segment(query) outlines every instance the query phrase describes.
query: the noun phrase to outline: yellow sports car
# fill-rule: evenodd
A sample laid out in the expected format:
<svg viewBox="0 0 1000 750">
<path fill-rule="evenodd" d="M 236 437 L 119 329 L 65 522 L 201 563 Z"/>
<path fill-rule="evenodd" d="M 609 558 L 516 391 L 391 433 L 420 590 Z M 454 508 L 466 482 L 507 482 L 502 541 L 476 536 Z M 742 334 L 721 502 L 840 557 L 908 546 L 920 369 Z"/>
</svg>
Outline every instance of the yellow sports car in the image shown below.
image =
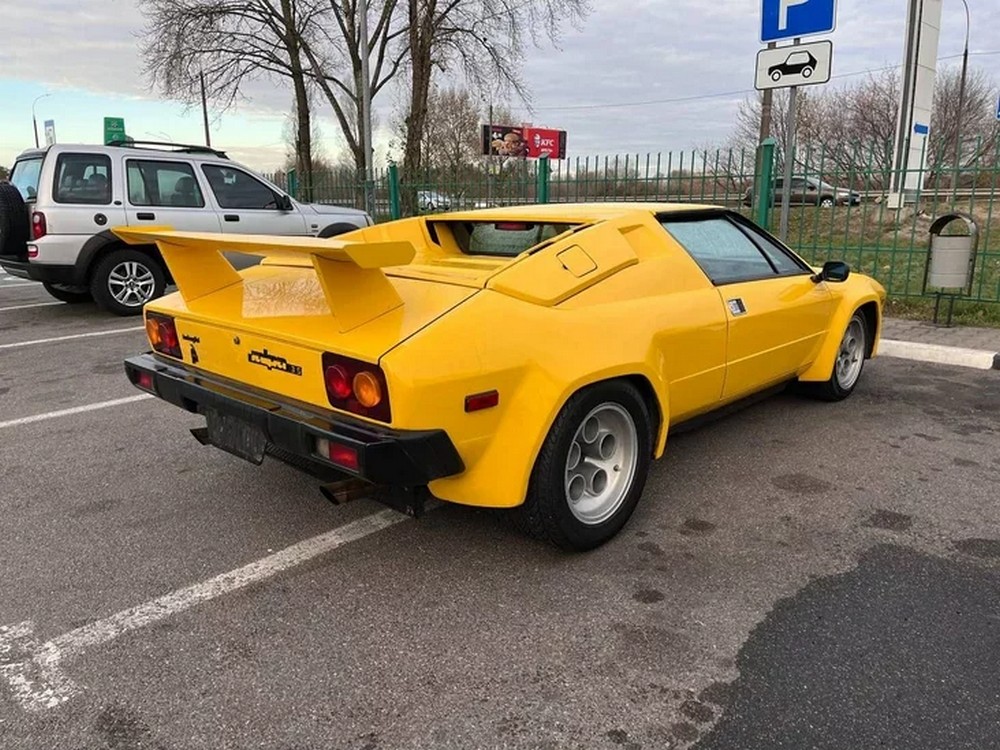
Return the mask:
<svg viewBox="0 0 1000 750">
<path fill-rule="evenodd" d="M 817 270 L 737 213 L 709 206 L 625 203 L 530 206 L 426 216 L 377 225 L 329 239 L 185 233 L 161 229 L 115 229 L 123 240 L 161 254 L 179 291 L 146 305 L 145 325 L 152 352 L 127 359 L 124 366 L 132 384 L 207 419 L 195 437 L 258 464 L 269 454 L 321 477 L 328 497 L 344 500 L 362 493 L 418 515 L 426 496 L 473 506 L 514 509 L 527 530 L 567 549 L 584 550 L 605 542 L 624 526 L 642 494 L 651 459 L 662 456 L 671 427 L 770 387 L 795 381 L 825 400 L 848 397 L 878 345 L 885 291 L 878 283 L 834 261 Z M 263 255 L 262 262 L 238 273 L 222 251 Z"/>
</svg>

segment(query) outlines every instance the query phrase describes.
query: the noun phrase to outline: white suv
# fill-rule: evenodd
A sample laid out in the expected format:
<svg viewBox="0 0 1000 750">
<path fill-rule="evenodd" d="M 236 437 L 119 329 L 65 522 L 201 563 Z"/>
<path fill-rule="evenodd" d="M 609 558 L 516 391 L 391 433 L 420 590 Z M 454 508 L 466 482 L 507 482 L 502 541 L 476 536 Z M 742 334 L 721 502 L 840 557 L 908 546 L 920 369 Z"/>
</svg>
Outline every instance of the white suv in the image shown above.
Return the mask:
<svg viewBox="0 0 1000 750">
<path fill-rule="evenodd" d="M 25 151 L 14 161 L 9 184 L 0 183 L 0 266 L 11 275 L 42 282 L 52 296 L 67 303 L 94 300 L 100 307 L 120 315 L 139 314 L 147 301 L 161 295 L 171 279 L 155 246 L 126 246 L 109 230 L 116 226 L 170 226 L 176 230 L 248 234 L 332 236 L 373 224 L 366 212 L 337 206 L 299 203 L 254 172 L 229 160 L 224 153 L 203 147 L 136 142 L 104 146 L 60 145 Z"/>
</svg>

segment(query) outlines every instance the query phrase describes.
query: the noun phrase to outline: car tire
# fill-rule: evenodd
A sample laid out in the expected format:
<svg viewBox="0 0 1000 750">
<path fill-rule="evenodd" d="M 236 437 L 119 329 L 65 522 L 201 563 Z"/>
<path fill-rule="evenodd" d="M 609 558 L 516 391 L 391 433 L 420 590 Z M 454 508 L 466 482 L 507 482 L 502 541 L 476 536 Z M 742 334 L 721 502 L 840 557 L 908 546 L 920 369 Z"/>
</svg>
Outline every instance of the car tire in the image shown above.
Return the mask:
<svg viewBox="0 0 1000 750">
<path fill-rule="evenodd" d="M 802 77 L 808 79 L 812 76 L 813 72 L 813 68 L 805 67 L 801 73 Z"/>
<path fill-rule="evenodd" d="M 832 197 L 826 196 L 820 199 L 819 203 L 820 207 L 825 208 L 833 208 L 835 204 L 835 201 Z"/>
<path fill-rule="evenodd" d="M 514 509 L 515 521 L 529 534 L 569 551 L 586 551 L 600 546 L 618 533 L 632 514 L 643 492 L 652 456 L 653 430 L 649 406 L 637 388 L 622 379 L 593 385 L 574 394 L 561 409 L 542 446 L 533 468 L 524 505 Z"/>
<path fill-rule="evenodd" d="M 87 287 L 82 287 L 49 283 L 45 282 L 43 285 L 44 289 L 53 297 L 59 301 L 71 304 L 78 304 L 90 302 L 93 300 L 91 293 Z"/>
<path fill-rule="evenodd" d="M 320 238 L 328 238 L 336 236 L 359 229 L 358 226 L 345 222 L 339 222 L 330 225 L 321 230 L 317 236 Z"/>
<path fill-rule="evenodd" d="M 11 183 L 5 182 L 0 182 L 0 255 L 18 256 L 22 257 L 26 255 L 26 247 L 30 234 L 30 221 L 27 207 L 18 188 Z"/>
<path fill-rule="evenodd" d="M 869 330 L 865 316 L 861 311 L 855 311 L 846 328 L 838 349 L 830 379 L 824 382 L 806 384 L 806 393 L 822 400 L 833 402 L 844 400 L 852 394 L 860 380 L 869 350 Z"/>
<path fill-rule="evenodd" d="M 775 82 L 779 82 L 781 80 L 782 76 L 781 72 L 780 71 L 776 71 L 771 74 L 771 80 Z"/>
<path fill-rule="evenodd" d="M 99 260 L 93 270 L 90 287 L 92 296 L 100 308 L 121 316 L 141 315 L 145 303 L 162 295 L 166 285 L 165 273 L 160 263 L 149 255 L 134 249 L 121 248 L 110 252 Z M 134 282 L 132 286 L 128 284 L 130 280 Z"/>
</svg>

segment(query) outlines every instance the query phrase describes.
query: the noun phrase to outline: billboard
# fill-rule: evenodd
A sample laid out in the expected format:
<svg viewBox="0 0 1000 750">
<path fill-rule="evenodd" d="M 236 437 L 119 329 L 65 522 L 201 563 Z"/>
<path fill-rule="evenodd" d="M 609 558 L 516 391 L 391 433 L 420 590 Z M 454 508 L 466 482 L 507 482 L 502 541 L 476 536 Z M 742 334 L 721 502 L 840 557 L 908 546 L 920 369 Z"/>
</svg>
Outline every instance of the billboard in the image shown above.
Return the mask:
<svg viewBox="0 0 1000 750">
<path fill-rule="evenodd" d="M 567 136 L 566 131 L 528 126 L 494 125 L 482 125 L 482 154 L 492 156 L 506 156 L 528 158 L 539 158 L 545 156 L 558 159 L 566 159 L 566 146 Z"/>
</svg>

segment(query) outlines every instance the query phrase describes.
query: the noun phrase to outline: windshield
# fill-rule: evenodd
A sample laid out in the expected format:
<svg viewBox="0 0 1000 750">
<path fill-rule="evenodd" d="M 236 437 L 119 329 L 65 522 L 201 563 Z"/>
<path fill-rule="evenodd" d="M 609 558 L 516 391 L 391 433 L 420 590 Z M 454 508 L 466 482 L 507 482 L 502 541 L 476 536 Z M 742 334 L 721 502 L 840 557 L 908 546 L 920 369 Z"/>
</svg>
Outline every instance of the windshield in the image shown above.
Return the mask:
<svg viewBox="0 0 1000 750">
<path fill-rule="evenodd" d="M 16 161 L 10 177 L 10 182 L 17 187 L 26 201 L 35 199 L 37 194 L 39 179 L 43 158 L 37 157 Z"/>
<path fill-rule="evenodd" d="M 571 224 L 516 221 L 449 221 L 447 222 L 434 222 L 431 227 L 439 237 L 449 233 L 463 254 L 509 257 L 514 257 L 575 227 Z"/>
</svg>

